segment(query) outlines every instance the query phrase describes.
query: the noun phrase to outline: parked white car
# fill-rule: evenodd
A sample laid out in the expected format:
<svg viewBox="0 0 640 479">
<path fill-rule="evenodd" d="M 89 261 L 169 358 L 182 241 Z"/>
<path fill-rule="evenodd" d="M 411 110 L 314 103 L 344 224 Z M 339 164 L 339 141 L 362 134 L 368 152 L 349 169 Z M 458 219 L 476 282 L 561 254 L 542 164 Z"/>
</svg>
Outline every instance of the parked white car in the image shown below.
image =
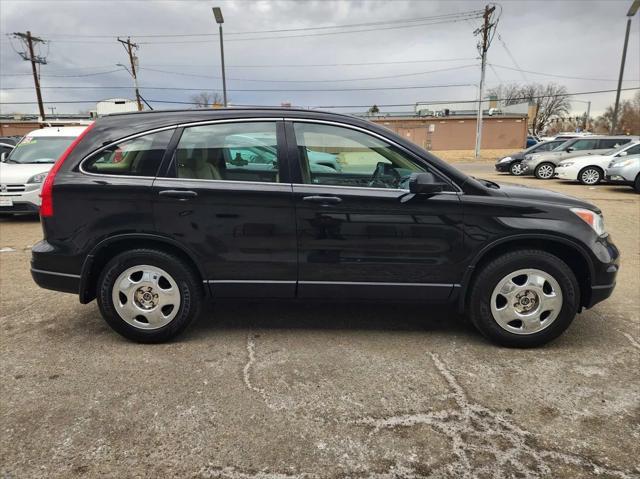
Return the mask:
<svg viewBox="0 0 640 479">
<path fill-rule="evenodd" d="M 640 153 L 640 141 L 633 141 L 616 148 L 607 151 L 601 154 L 595 155 L 596 154 L 573 157 L 561 161 L 555 168 L 555 177 L 560 179 L 578 181 L 583 184 L 588 185 L 596 185 L 605 179 L 605 173 L 608 166 L 615 159 L 626 156 Z"/>
<path fill-rule="evenodd" d="M 85 130 L 86 126 L 78 127 L 50 127 L 32 131 L 23 138 L 8 155 L 4 155 L 0 164 L 0 214 L 29 213 L 38 213 L 41 202 L 39 194 L 44 180 L 55 162 L 73 141 Z"/>
</svg>

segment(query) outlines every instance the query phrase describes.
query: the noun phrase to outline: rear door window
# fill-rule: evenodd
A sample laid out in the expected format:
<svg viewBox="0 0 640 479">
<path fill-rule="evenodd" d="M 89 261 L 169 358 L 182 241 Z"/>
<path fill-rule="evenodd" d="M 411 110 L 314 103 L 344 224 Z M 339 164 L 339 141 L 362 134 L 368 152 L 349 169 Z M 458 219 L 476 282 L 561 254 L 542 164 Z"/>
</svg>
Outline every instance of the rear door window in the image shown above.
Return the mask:
<svg viewBox="0 0 640 479">
<path fill-rule="evenodd" d="M 84 171 L 97 174 L 152 177 L 156 176 L 168 144 L 175 130 L 171 129 L 136 137 L 110 146 L 98 152 L 84 162 L 82 167 Z"/>
<path fill-rule="evenodd" d="M 174 160 L 178 177 L 188 179 L 231 181 L 280 182 L 276 126 L 276 121 L 252 122 L 241 122 L 219 123 L 185 128 L 176 149 Z"/>
<path fill-rule="evenodd" d="M 602 139 L 601 141 L 600 139 L 599 149 L 609 149 L 616 148 L 629 142 L 631 140 L 629 139 Z"/>
</svg>

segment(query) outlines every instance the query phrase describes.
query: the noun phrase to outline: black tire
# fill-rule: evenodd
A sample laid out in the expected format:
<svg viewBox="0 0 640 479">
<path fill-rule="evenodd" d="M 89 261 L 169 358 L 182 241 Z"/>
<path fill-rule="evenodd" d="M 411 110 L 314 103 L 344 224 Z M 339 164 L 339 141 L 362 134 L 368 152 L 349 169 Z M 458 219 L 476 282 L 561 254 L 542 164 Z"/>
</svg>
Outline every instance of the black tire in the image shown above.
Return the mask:
<svg viewBox="0 0 640 479">
<path fill-rule="evenodd" d="M 523 175 L 521 161 L 513 161 L 509 167 L 509 173 L 514 176 L 519 176 Z"/>
<path fill-rule="evenodd" d="M 104 268 L 98 280 L 98 291 L 97 298 L 99 307 L 105 321 L 117 332 L 128 339 L 142 343 L 157 343 L 164 342 L 173 338 L 179 334 L 198 316 L 203 300 L 203 293 L 202 286 L 195 272 L 180 259 L 163 251 L 150 249 L 136 249 L 116 255 Z M 127 269 L 139 265 L 148 265 L 159 268 L 167 272 L 176 283 L 180 296 L 180 304 L 177 314 L 169 323 L 158 329 L 147 330 L 138 328 L 125 321 L 118 313 L 113 303 L 112 292 L 116 279 Z"/>
<path fill-rule="evenodd" d="M 555 171 L 555 164 L 548 162 L 543 162 L 536 166 L 534 173 L 536 178 L 545 180 L 552 179 Z M 551 172 L 552 173 L 548 174 L 549 169 L 548 171 L 549 166 L 551 168 Z"/>
<path fill-rule="evenodd" d="M 523 348 L 540 346 L 556 338 L 568 328 L 578 311 L 580 302 L 580 292 L 578 283 L 574 274 L 567 264 L 556 256 L 541 250 L 517 250 L 505 254 L 483 265 L 479 273 L 472 282 L 467 314 L 474 325 L 484 336 L 494 343 L 508 347 L 519 347 Z M 500 326 L 493 316 L 490 303 L 494 289 L 503 278 L 513 272 L 523 269 L 538 269 L 553 277 L 560 287 L 562 293 L 563 301 L 559 315 L 546 328 L 534 333 L 525 335 L 511 332 Z"/>
<path fill-rule="evenodd" d="M 640 174 L 638 174 L 635 179 L 633 187 L 636 192 L 639 193 L 640 193 Z"/>
<path fill-rule="evenodd" d="M 594 166 L 588 166 L 579 171 L 577 179 L 580 183 L 584 185 L 591 186 L 599 184 L 602 180 L 604 176 L 604 172 L 601 168 Z M 594 178 L 590 183 L 588 178 Z"/>
</svg>

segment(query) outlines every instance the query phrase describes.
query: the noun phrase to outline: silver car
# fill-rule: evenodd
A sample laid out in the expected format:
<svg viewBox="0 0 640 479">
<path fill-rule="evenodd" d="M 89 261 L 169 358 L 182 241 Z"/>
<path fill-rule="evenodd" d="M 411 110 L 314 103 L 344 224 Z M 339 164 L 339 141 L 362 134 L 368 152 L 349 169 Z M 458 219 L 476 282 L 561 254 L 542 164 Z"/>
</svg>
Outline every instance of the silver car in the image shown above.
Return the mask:
<svg viewBox="0 0 640 479">
<path fill-rule="evenodd" d="M 640 193 L 640 154 L 636 154 L 614 159 L 608 165 L 605 176 L 607 182 L 617 184 L 625 184 L 633 187 L 636 192 Z"/>
<path fill-rule="evenodd" d="M 633 140 L 638 140 L 640 137 L 634 136 L 595 136 L 591 136 L 571 139 L 562 144 L 553 151 L 536 154 L 527 155 L 522 162 L 522 167 L 525 174 L 529 175 L 533 174 L 540 179 L 548 179 L 553 178 L 556 167 L 562 160 L 576 156 L 583 156 L 591 154 L 595 154 L 618 147 Z"/>
</svg>

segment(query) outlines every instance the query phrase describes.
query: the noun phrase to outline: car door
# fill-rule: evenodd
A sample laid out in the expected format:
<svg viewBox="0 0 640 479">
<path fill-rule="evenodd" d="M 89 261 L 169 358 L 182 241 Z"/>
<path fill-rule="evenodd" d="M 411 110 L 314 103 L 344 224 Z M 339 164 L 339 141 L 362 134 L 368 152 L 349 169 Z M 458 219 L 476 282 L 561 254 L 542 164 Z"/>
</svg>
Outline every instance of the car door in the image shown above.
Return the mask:
<svg viewBox="0 0 640 479">
<path fill-rule="evenodd" d="M 282 154 L 284 141 L 283 125 L 274 120 L 244 120 L 240 121 L 221 121 L 184 127 L 176 141 L 171 162 L 166 172 L 154 182 L 154 216 L 158 230 L 186 246 L 201 264 L 214 297 L 271 297 L 286 298 L 295 296 L 297 267 L 295 219 L 286 156 Z"/>
<path fill-rule="evenodd" d="M 428 197 L 407 195 L 407 180 L 411 172 L 427 172 L 431 167 L 399 146 L 365 130 L 348 125 L 340 125 L 311 121 L 287 121 L 287 137 L 292 167 L 292 176 L 298 239 L 298 296 L 315 298 L 406 299 L 446 300 L 461 277 L 459 266 L 462 257 L 462 212 L 457 190 L 452 184 L 447 191 Z M 340 171 L 315 165 L 308 158 L 314 152 L 332 153 L 341 164 Z"/>
</svg>

